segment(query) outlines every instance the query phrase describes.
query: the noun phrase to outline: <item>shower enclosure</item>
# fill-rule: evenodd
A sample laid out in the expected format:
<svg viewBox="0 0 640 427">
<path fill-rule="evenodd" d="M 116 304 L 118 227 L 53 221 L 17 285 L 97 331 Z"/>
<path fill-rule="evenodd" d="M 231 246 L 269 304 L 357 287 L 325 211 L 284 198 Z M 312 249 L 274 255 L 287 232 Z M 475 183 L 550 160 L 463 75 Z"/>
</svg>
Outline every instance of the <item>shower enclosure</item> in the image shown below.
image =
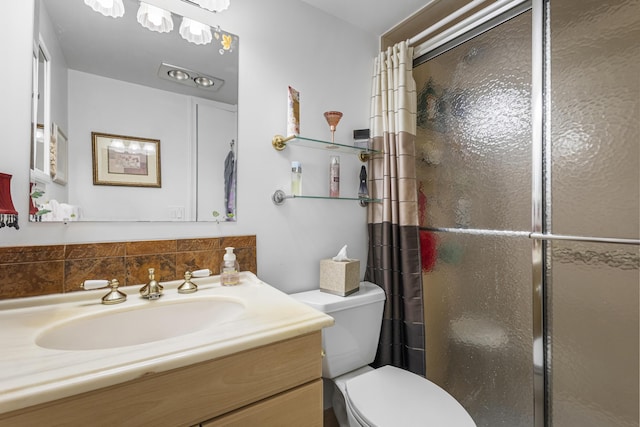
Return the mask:
<svg viewBox="0 0 640 427">
<path fill-rule="evenodd" d="M 460 400 L 479 426 L 638 426 L 640 241 L 640 107 L 640 15 L 637 1 L 543 0 L 528 2 L 510 2 L 507 9 L 467 26 L 455 36 L 421 50 L 413 66 L 418 94 L 417 173 L 420 183 L 426 338 L 427 377 Z"/>
</svg>

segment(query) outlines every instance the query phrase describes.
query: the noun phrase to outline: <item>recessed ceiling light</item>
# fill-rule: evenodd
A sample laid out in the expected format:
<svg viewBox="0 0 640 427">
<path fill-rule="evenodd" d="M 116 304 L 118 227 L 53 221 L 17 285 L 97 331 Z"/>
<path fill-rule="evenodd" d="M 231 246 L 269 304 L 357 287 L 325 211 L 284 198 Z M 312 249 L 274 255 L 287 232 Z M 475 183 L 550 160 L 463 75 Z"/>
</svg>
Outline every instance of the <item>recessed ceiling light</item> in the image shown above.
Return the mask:
<svg viewBox="0 0 640 427">
<path fill-rule="evenodd" d="M 162 79 L 201 90 L 205 90 L 211 92 L 218 91 L 224 86 L 225 82 L 223 79 L 213 76 L 181 66 L 173 65 L 163 62 L 158 69 L 157 75 Z"/>
<path fill-rule="evenodd" d="M 189 79 L 190 78 L 189 74 L 181 70 L 173 69 L 168 72 L 169 76 L 175 79 L 180 81 Z"/>
<path fill-rule="evenodd" d="M 197 85 L 205 87 L 209 87 L 214 85 L 214 81 L 206 77 L 200 76 L 198 78 L 197 76 L 194 80 Z"/>
</svg>

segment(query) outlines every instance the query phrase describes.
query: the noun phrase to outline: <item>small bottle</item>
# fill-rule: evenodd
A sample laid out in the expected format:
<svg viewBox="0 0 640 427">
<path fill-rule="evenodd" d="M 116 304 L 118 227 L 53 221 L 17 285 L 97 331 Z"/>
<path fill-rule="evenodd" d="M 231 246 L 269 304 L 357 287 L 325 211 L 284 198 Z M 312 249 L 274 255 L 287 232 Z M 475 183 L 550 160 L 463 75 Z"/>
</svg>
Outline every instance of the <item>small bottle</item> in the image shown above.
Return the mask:
<svg viewBox="0 0 640 427">
<path fill-rule="evenodd" d="M 330 163 L 330 192 L 330 197 L 339 197 L 340 177 L 340 156 L 331 156 Z"/>
<path fill-rule="evenodd" d="M 220 270 L 220 281 L 223 286 L 231 286 L 239 284 L 239 265 L 236 259 L 235 253 L 233 252 L 234 248 L 232 247 L 226 247 L 225 250 L 226 250 Z"/>
<path fill-rule="evenodd" d="M 358 198 L 364 199 L 368 198 L 367 179 L 367 174 L 366 167 L 362 164 L 359 177 L 360 179 L 358 194 Z"/>
<path fill-rule="evenodd" d="M 293 161 L 291 165 L 291 194 L 295 196 L 302 196 L 302 170 L 301 163 L 297 161 Z"/>
</svg>

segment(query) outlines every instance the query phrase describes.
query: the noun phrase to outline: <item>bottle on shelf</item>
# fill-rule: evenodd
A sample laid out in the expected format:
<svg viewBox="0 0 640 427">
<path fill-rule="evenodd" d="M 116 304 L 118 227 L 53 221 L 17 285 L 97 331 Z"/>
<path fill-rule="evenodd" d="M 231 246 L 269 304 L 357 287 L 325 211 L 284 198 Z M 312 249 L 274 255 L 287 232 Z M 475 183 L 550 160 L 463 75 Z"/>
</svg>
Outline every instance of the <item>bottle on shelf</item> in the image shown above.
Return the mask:
<svg viewBox="0 0 640 427">
<path fill-rule="evenodd" d="M 330 184 L 329 182 L 330 189 L 329 193 L 330 197 L 339 197 L 340 189 L 340 156 L 331 156 L 330 161 Z"/>
<path fill-rule="evenodd" d="M 358 197 L 362 199 L 365 199 L 369 197 L 368 193 L 367 182 L 367 174 L 366 167 L 362 164 L 359 176 L 359 184 Z"/>
<path fill-rule="evenodd" d="M 302 196 L 302 168 L 301 163 L 297 161 L 293 161 L 291 165 L 291 194 L 295 196 Z"/>
</svg>

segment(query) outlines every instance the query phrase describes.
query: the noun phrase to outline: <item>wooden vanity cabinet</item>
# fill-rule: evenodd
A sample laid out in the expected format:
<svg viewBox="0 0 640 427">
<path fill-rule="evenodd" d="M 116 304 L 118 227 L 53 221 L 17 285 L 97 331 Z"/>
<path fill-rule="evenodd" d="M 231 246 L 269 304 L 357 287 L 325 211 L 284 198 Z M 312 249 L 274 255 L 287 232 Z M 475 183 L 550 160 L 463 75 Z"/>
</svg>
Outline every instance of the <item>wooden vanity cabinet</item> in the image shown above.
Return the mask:
<svg viewBox="0 0 640 427">
<path fill-rule="evenodd" d="M 0 426 L 144 426 L 288 426 L 322 426 L 321 331 L 240 352 L 227 356 L 160 373 L 149 372 L 134 380 L 97 390 L 41 404 L 0 415 Z"/>
</svg>

